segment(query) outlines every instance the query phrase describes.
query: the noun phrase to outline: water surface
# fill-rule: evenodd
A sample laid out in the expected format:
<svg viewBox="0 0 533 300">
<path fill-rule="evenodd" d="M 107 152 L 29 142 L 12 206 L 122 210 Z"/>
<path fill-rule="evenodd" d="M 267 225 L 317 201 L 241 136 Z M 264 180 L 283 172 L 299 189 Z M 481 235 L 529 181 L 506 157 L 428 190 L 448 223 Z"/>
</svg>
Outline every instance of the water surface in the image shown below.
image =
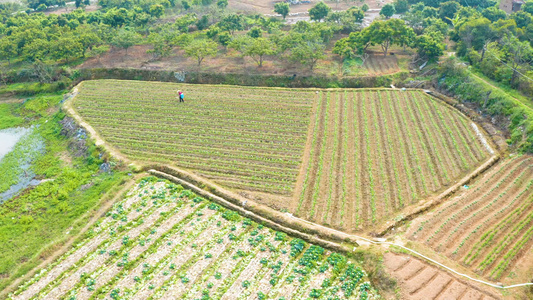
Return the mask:
<svg viewBox="0 0 533 300">
<path fill-rule="evenodd" d="M 8 153 L 10 152 L 22 136 L 23 136 L 31 130 L 30 128 L 25 128 L 19 127 L 17 128 L 11 128 L 0 130 L 0 160 Z"/>
</svg>

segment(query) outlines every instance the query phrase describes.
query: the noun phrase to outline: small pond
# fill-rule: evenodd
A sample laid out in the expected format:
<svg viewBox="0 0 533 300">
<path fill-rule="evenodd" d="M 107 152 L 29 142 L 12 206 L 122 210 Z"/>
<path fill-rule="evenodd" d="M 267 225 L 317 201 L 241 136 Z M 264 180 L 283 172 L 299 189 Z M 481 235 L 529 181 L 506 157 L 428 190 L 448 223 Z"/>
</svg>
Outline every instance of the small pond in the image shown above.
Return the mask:
<svg viewBox="0 0 533 300">
<path fill-rule="evenodd" d="M 20 127 L 18 128 L 11 128 L 0 130 L 0 160 L 8 153 L 11 151 L 16 144 L 23 136 L 32 130 L 29 128 L 24 128 Z"/>
<path fill-rule="evenodd" d="M 0 204 L 10 199 L 18 194 L 28 187 L 38 185 L 41 181 L 35 179 L 35 174 L 32 169 L 32 165 L 35 159 L 44 152 L 44 142 L 38 133 L 34 131 L 34 127 L 26 128 L 11 128 L 0 130 L 0 180 L 4 185 L 0 184 Z"/>
</svg>

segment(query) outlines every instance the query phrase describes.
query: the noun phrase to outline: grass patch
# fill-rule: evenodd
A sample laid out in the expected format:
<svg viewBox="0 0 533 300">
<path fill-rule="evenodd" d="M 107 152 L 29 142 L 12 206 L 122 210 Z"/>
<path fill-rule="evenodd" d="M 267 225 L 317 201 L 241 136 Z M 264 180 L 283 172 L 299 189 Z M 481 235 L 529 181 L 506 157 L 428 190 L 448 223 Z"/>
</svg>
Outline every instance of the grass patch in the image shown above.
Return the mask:
<svg viewBox="0 0 533 300">
<path fill-rule="evenodd" d="M 8 103 L 3 103 L 5 104 L 0 104 L 0 130 L 13 127 L 17 127 L 24 123 L 24 119 L 14 114 L 14 109 L 15 111 L 16 104 Z"/>
<path fill-rule="evenodd" d="M 66 116 L 57 110 L 63 95 L 59 94 L 42 94 L 28 99 L 24 104 L 0 105 L 0 119 L 15 120 L 8 123 L 17 126 L 34 127 L 34 133 L 44 141 L 44 151 L 33 158 L 32 170 L 39 178 L 51 179 L 33 188 L 28 189 L 18 196 L 0 205 L 0 290 L 4 289 L 17 278 L 25 274 L 60 247 L 63 243 L 85 226 L 88 212 L 98 207 L 102 200 L 102 195 L 122 182 L 126 175 L 118 171 L 110 173 L 100 172 L 99 167 L 104 161 L 99 150 L 92 143 L 86 143 L 89 147 L 85 156 L 74 157 L 71 163 L 65 164 L 61 159 L 59 153 L 69 153 L 72 140 L 61 135 L 62 127 L 59 122 Z M 16 176 L 16 172 L 3 172 L 1 180 L 10 183 Z M 23 89 L 24 85 L 17 84 L 3 89 Z"/>
</svg>

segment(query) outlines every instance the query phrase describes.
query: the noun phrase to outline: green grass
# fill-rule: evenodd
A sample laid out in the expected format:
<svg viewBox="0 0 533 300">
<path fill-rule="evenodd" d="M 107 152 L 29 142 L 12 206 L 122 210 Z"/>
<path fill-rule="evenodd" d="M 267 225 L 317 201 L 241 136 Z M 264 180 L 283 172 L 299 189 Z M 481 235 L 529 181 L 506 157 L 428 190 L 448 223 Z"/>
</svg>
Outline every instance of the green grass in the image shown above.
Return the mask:
<svg viewBox="0 0 533 300">
<path fill-rule="evenodd" d="M 480 71 L 470 68 L 467 70 L 469 71 L 474 75 L 485 81 L 494 87 L 514 98 L 523 104 L 533 109 L 533 101 L 529 98 L 525 96 L 520 92 L 502 83 L 493 80 L 489 78 L 480 72 Z"/>
<path fill-rule="evenodd" d="M 4 105 L 0 105 L 0 120 L 12 120 L 8 123 L 0 122 L 4 128 L 10 125 L 27 127 L 34 126 L 34 132 L 44 140 L 45 152 L 33 158 L 33 170 L 39 178 L 51 179 L 0 205 L 0 290 L 5 289 L 12 281 L 28 272 L 42 261 L 40 257 L 49 255 L 71 236 L 75 235 L 86 223 L 88 217 L 86 213 L 98 207 L 104 193 L 122 181 L 125 176 L 123 172 L 105 173 L 99 172 L 99 166 L 103 161 L 99 159 L 100 151 L 90 144 L 86 156 L 74 157 L 71 163 L 66 163 L 60 159 L 60 153 L 68 153 L 70 141 L 60 134 L 62 128 L 59 123 L 65 116 L 54 108 L 58 106 L 62 98 L 61 94 L 46 94 L 31 98 L 24 103 Z M 13 172 L 3 172 L 1 180 L 11 180 L 17 175 Z M 14 85 L 3 89 L 18 89 L 26 85 Z M 88 184 L 89 188 L 83 189 L 79 187 Z"/>
<path fill-rule="evenodd" d="M 8 128 L 20 126 L 24 121 L 24 119 L 20 117 L 13 114 L 13 109 L 14 111 L 15 104 L 7 103 L 3 103 L 5 104 L 0 104 L 0 130 Z"/>
</svg>

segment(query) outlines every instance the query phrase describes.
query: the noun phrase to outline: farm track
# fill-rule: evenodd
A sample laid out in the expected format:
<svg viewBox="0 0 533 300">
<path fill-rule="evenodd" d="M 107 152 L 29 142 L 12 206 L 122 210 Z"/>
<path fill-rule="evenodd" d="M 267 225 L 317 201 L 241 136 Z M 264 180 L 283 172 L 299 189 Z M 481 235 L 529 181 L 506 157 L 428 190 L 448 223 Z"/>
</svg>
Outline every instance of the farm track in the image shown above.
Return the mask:
<svg viewBox="0 0 533 300">
<path fill-rule="evenodd" d="M 418 91 L 340 91 L 332 90 L 326 92 L 326 104 L 322 104 L 318 125 L 309 134 L 314 146 L 305 153 L 313 163 L 303 170 L 306 180 L 297 181 L 296 191 L 303 191 L 295 196 L 299 206 L 292 212 L 305 219 L 353 233 L 363 228 L 372 228 L 393 217 L 408 206 L 444 189 L 486 160 L 488 153 L 482 146 L 473 129 L 468 128 L 465 120 L 450 108 L 437 102 Z M 454 124 L 441 124 L 439 119 L 435 120 L 435 116 L 447 116 Z M 456 167 L 464 154 L 467 158 L 464 166 Z"/>
<path fill-rule="evenodd" d="M 122 299 L 198 299 L 206 295 L 219 299 L 247 299 L 255 299 L 260 293 L 272 298 L 284 296 L 296 299 L 304 299 L 317 289 L 325 297 L 337 297 L 341 299 L 358 299 L 363 292 L 372 297 L 376 292 L 366 280 L 366 275 L 362 269 L 342 255 L 330 252 L 322 248 L 265 227 L 206 200 L 174 184 L 147 176 L 94 227 L 95 233 L 87 237 L 76 250 L 66 254 L 37 278 L 25 284 L 13 295 L 11 299 L 29 299 L 32 294 L 37 299 L 114 299 L 118 297 Z M 140 217 L 131 222 L 127 220 L 135 211 Z M 63 266 L 61 276 L 52 276 L 57 268 Z M 97 246 L 91 250 L 84 247 L 94 241 Z M 107 242 L 99 241 L 98 236 L 109 237 Z M 342 281 L 332 271 L 333 267 L 342 277 Z M 330 283 L 329 287 L 322 287 L 326 278 Z M 348 283 L 348 288 L 341 287 Z"/>
<path fill-rule="evenodd" d="M 498 280 L 510 272 L 517 260 L 521 258 L 532 246 L 533 233 L 530 229 L 533 224 L 533 215 L 530 210 L 533 206 L 533 156 L 520 156 L 507 159 L 474 183 L 467 191 L 463 191 L 446 205 L 439 208 L 431 215 L 420 218 L 419 223 L 410 230 L 409 237 L 414 240 L 419 240 L 436 251 L 442 253 L 448 257 L 461 263 L 487 278 L 494 280 Z"/>
</svg>

